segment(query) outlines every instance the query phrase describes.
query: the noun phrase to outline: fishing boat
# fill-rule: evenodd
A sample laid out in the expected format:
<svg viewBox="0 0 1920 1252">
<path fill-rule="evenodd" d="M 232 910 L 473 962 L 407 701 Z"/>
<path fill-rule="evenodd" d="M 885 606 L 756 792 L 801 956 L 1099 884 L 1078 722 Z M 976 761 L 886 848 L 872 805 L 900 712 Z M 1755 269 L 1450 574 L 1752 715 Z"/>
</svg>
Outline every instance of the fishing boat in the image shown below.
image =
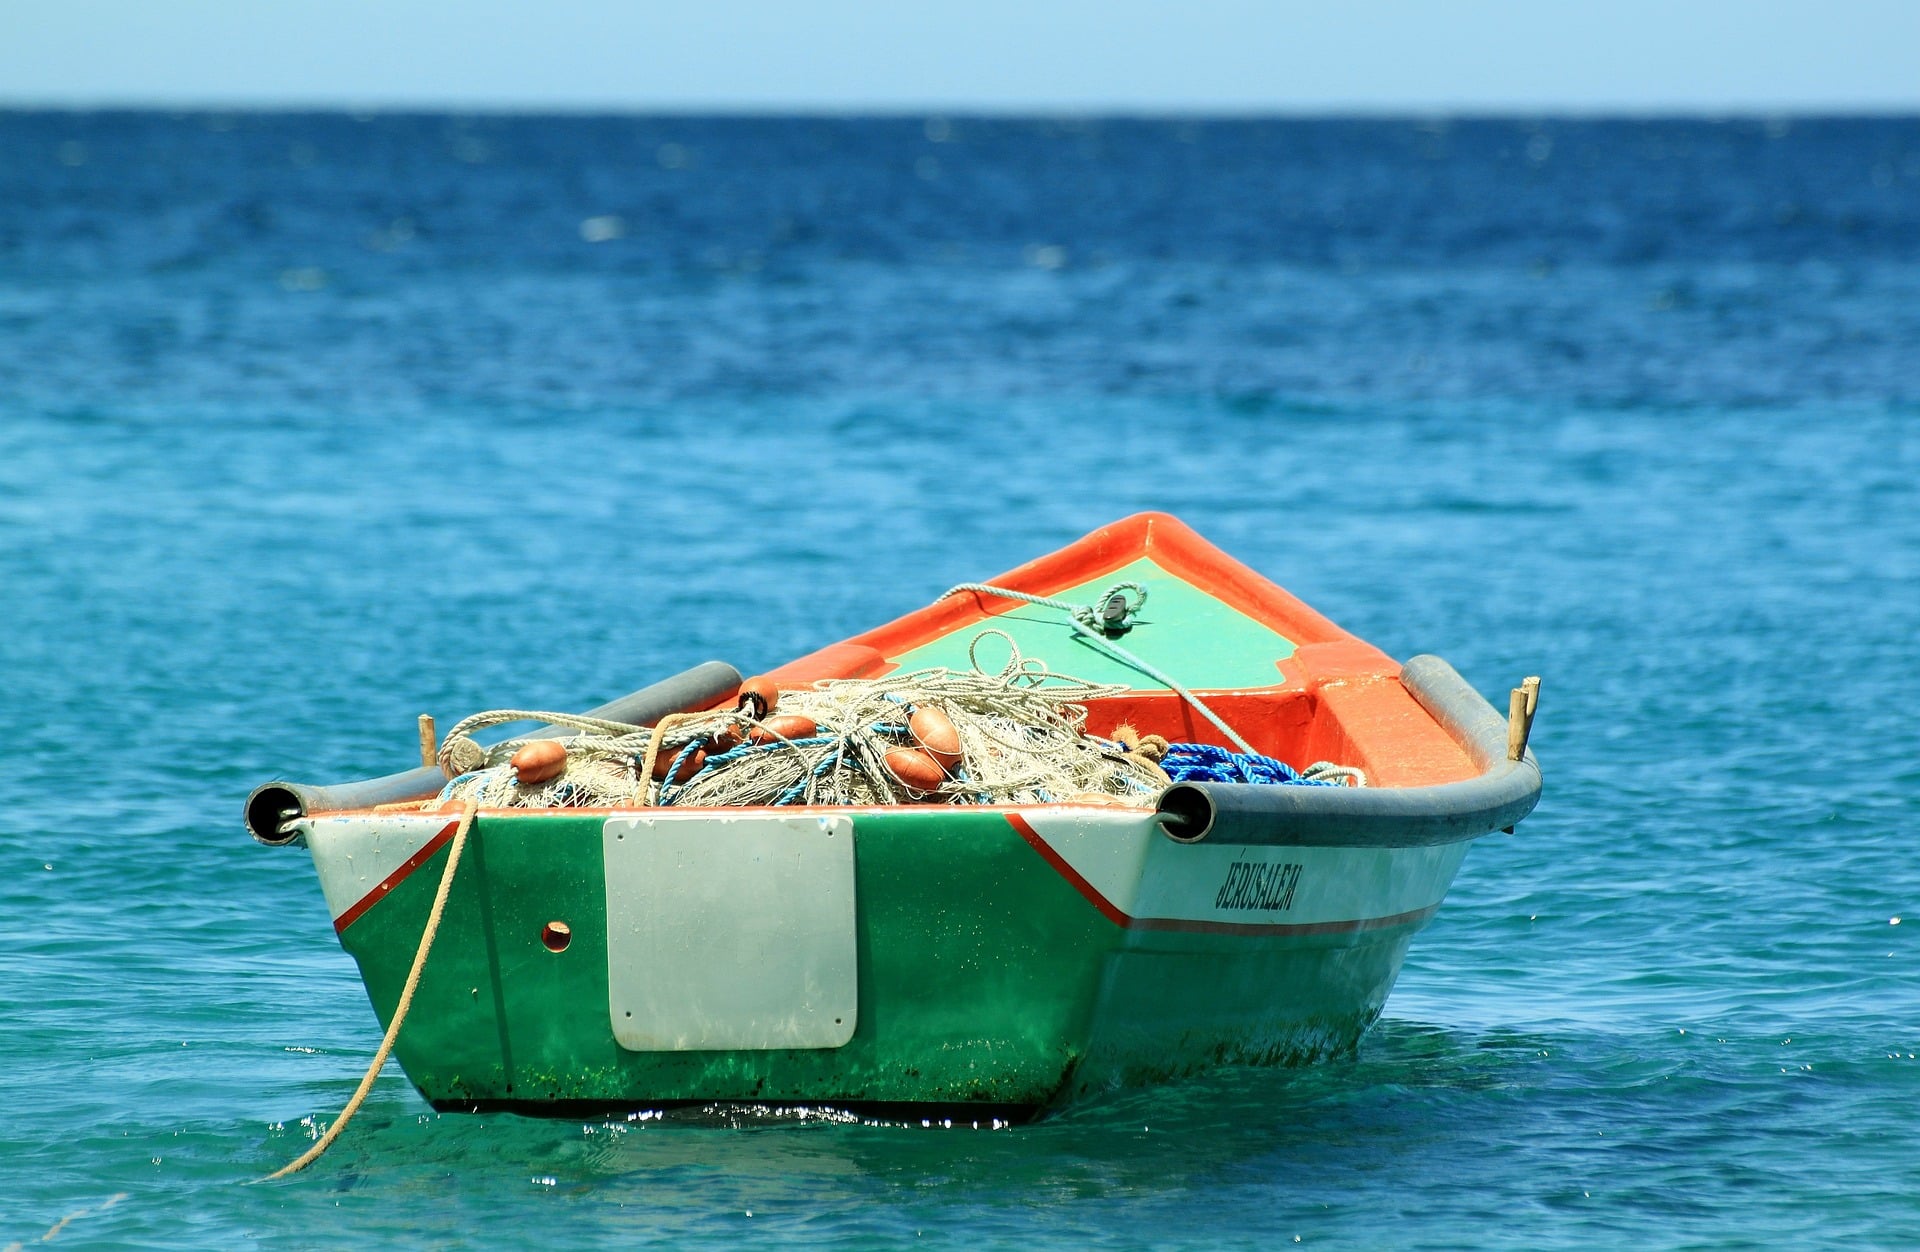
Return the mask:
<svg viewBox="0 0 1920 1252">
<path fill-rule="evenodd" d="M 1516 688 L 1504 718 L 1437 656 L 1397 663 L 1162 513 L 1126 518 L 985 583 L 964 584 L 923 608 L 750 680 L 717 661 L 494 748 L 461 733 L 423 745 L 432 763 L 360 784 L 266 783 L 247 798 L 246 825 L 260 842 L 308 848 L 336 931 L 384 1025 L 408 1012 L 393 1048 L 411 1082 L 436 1109 L 572 1114 L 718 1103 L 850 1108 L 952 1107 L 1018 1118 L 1118 1087 L 1158 1082 L 1223 1064 L 1297 1064 L 1349 1052 L 1382 1010 L 1412 939 L 1437 912 L 1472 839 L 1513 826 L 1536 806 L 1541 772 L 1526 745 L 1534 688 Z M 920 729 L 934 680 L 1015 698 L 1109 771 L 1107 789 L 985 789 L 986 756 L 1019 755 L 1002 730 L 963 746 Z M 716 802 L 728 762 L 794 759 L 798 773 L 773 802 Z M 632 780 L 626 803 L 586 804 L 564 787 L 590 740 Z M 827 699 L 891 700 L 901 715 L 834 730 L 820 711 L 782 730 L 775 710 Z"/>
</svg>

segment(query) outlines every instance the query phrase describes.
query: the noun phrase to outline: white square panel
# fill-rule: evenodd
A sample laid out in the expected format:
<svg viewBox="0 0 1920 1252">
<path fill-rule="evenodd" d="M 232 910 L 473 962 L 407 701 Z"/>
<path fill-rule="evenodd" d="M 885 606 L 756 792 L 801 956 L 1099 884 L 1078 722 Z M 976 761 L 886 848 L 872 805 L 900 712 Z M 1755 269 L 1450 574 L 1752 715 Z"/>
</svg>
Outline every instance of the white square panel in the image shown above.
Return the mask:
<svg viewBox="0 0 1920 1252">
<path fill-rule="evenodd" d="M 607 902 L 609 1007 L 613 1033 L 621 1046 L 638 1051 L 823 1048 L 842 1047 L 853 1035 L 858 1005 L 853 821 L 847 815 L 718 815 L 709 812 L 610 818 L 603 831 Z"/>
</svg>

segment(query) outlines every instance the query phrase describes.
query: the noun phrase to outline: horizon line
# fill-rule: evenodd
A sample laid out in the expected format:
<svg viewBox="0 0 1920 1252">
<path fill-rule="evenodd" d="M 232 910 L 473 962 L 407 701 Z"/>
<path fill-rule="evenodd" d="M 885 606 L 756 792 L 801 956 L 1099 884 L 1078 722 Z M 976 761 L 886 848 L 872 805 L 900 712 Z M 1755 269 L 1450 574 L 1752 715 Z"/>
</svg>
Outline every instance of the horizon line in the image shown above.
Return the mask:
<svg viewBox="0 0 1920 1252">
<path fill-rule="evenodd" d="M 1685 103 L 1526 104 L 1506 103 L 1343 103 L 1246 106 L 1205 103 L 1142 105 L 1117 102 L 1025 102 L 1005 104 L 919 102 L 901 103 L 580 102 L 435 99 L 168 99 L 105 97 L 90 100 L 0 97 L 0 113 L 111 113 L 329 115 L 371 119 L 382 116 L 663 117 L 730 119 L 821 118 L 1031 120 L 1407 120 L 1534 121 L 1546 119 L 1723 122 L 1801 120 L 1920 120 L 1920 101 L 1732 103 L 1723 106 Z"/>
</svg>

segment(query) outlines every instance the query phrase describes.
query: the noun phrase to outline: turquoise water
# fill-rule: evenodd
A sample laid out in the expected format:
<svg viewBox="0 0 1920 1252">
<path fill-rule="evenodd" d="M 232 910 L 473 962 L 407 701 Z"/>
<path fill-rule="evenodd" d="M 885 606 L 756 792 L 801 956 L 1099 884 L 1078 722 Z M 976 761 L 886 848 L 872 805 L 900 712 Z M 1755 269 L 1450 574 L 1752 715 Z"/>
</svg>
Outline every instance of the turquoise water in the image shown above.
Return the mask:
<svg viewBox="0 0 1920 1252">
<path fill-rule="evenodd" d="M 0 1244 L 126 1246 L 888 1243 L 1263 1246 L 1910 1244 L 1920 1239 L 1920 947 L 1920 678 L 1920 122 L 1116 123 L 0 114 L 0 703 L 14 727 L 0 825 Z M 298 1154 L 351 1093 L 379 1032 L 302 853 L 258 848 L 239 828 L 244 793 L 269 776 L 354 777 L 406 764 L 419 711 L 586 706 L 714 655 L 754 670 L 865 628 L 1139 508 L 1164 508 L 1390 653 L 1440 652 L 1486 693 L 1541 673 L 1545 800 L 1517 834 L 1480 841 L 1357 1057 L 1299 1072 L 1231 1070 L 1006 1130 L 712 1117 L 578 1122 L 433 1114 L 392 1067 L 340 1145 L 296 1180 L 241 1186 Z"/>
</svg>

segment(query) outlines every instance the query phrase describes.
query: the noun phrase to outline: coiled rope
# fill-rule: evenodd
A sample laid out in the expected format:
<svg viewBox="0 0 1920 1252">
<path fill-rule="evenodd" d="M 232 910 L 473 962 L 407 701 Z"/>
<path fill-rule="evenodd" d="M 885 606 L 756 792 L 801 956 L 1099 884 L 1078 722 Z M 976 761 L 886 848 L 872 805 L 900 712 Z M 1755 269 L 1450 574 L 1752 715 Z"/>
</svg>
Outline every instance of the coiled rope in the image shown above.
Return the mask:
<svg viewBox="0 0 1920 1252">
<path fill-rule="evenodd" d="M 304 1170 L 330 1148 L 362 1105 L 390 1054 L 409 1011 L 431 948 L 440 925 L 466 839 L 475 819 L 477 805 L 471 800 L 466 800 L 450 842 L 448 858 L 414 959 L 391 1021 L 375 1056 L 358 1087 L 341 1113 L 317 1142 L 296 1160 L 257 1181 L 272 1181 Z"/>
<path fill-rule="evenodd" d="M 1196 743 L 1169 744 L 1158 762 L 1172 782 L 1207 781 L 1229 783 L 1353 786 L 1366 786 L 1365 773 L 1358 768 L 1327 761 L 1316 762 L 1303 770 L 1296 770 L 1282 761 L 1266 755 L 1233 753 L 1215 745 Z"/>
</svg>

